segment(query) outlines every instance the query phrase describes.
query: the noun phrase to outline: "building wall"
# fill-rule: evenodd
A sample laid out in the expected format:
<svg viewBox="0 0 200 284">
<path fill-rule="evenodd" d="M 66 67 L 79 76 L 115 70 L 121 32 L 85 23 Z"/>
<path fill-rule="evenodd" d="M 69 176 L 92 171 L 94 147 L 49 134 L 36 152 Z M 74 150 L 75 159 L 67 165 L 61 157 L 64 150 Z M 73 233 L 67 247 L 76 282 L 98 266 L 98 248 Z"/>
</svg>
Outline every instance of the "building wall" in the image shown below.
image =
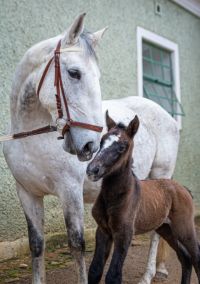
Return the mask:
<svg viewBox="0 0 200 284">
<path fill-rule="evenodd" d="M 180 56 L 180 73 L 182 102 L 186 115 L 183 119 L 179 154 L 175 177 L 194 192 L 195 200 L 200 203 L 200 175 L 199 171 L 200 161 L 200 150 L 199 146 L 200 134 L 199 114 L 200 102 L 199 92 L 200 88 L 200 70 L 199 66 L 200 58 L 200 20 L 196 17 L 170 1 L 159 0 L 162 7 L 162 17 L 154 14 L 154 0 L 100 0 L 75 0 L 71 1 L 61 0 L 50 1 L 46 0 L 41 1 L 37 0 L 0 0 L 0 17 L 1 21 L 0 28 L 0 133 L 4 134 L 9 121 L 9 96 L 13 72 L 17 63 L 27 49 L 35 43 L 58 34 L 67 28 L 75 16 L 83 11 L 87 11 L 86 26 L 88 30 L 95 31 L 106 26 L 110 26 L 98 50 L 102 75 L 101 83 L 103 98 L 116 98 L 137 95 L 137 74 L 136 27 L 140 26 L 176 42 L 179 46 Z M 17 239 L 26 233 L 26 226 L 23 214 L 14 187 L 14 181 L 5 163 L 2 151 L 0 151 L 0 241 Z M 61 210 L 56 198 L 48 197 L 45 202 L 46 212 L 46 232 L 52 231 L 63 230 L 64 224 Z"/>
</svg>

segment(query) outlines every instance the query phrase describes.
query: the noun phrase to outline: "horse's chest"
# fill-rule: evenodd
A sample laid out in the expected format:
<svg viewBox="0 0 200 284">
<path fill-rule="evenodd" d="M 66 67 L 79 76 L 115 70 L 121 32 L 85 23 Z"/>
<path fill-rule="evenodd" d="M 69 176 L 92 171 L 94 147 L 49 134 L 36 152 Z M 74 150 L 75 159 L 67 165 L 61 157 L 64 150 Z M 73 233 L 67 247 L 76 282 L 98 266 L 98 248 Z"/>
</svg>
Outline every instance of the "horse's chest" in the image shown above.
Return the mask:
<svg viewBox="0 0 200 284">
<path fill-rule="evenodd" d="M 131 224 L 132 227 L 132 221 L 134 218 L 134 216 L 136 208 L 127 208 L 127 210 L 124 210 L 124 204 L 122 203 L 116 204 L 112 202 L 105 204 L 102 200 L 98 202 L 97 202 L 94 207 L 92 212 L 93 216 L 99 227 L 101 227 L 103 230 L 112 234 L 113 232 L 118 231 L 120 227 L 122 227 L 127 224 Z"/>
<path fill-rule="evenodd" d="M 56 187 L 59 182 L 66 186 L 70 175 L 70 177 L 78 178 L 80 175 L 84 176 L 84 172 L 85 166 L 79 166 L 74 156 L 66 154 L 61 147 L 61 145 L 53 144 L 48 140 L 43 139 L 41 144 L 41 140 L 35 137 L 27 138 L 27 142 L 14 141 L 10 144 L 5 145 L 4 153 L 8 164 L 11 170 L 13 175 L 17 181 L 27 189 L 32 192 L 38 195 L 49 194 L 56 194 Z"/>
<path fill-rule="evenodd" d="M 50 189 L 54 187 L 53 186 L 51 179 L 51 175 L 50 175 L 48 170 L 48 166 L 42 158 L 42 155 L 40 158 L 36 155 L 29 155 L 29 153 L 24 152 L 19 155 L 20 149 L 17 155 L 16 153 L 16 159 L 12 158 L 14 161 L 10 162 L 9 164 L 14 177 L 21 185 L 30 191 L 38 195 L 52 193 Z"/>
</svg>

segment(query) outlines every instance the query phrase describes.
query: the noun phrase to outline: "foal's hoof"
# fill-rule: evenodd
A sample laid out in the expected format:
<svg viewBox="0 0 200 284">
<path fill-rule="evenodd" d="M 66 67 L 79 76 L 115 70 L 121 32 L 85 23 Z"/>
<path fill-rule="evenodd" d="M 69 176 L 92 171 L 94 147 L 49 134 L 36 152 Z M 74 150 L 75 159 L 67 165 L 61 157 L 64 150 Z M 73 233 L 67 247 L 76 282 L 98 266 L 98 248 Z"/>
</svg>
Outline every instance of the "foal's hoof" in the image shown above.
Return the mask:
<svg viewBox="0 0 200 284">
<path fill-rule="evenodd" d="M 161 272 L 159 272 L 157 271 L 155 276 L 153 280 L 155 281 L 153 282 L 166 281 L 168 277 L 168 274 Z"/>
</svg>

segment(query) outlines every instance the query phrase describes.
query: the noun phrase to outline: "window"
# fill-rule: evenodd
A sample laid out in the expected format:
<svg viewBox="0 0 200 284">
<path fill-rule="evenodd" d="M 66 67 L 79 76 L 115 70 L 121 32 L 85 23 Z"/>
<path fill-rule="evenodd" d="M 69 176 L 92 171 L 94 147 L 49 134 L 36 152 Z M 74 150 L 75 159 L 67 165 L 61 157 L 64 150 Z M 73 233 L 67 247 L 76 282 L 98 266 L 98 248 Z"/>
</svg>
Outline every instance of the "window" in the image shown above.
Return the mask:
<svg viewBox="0 0 200 284">
<path fill-rule="evenodd" d="M 138 85 L 139 95 L 143 96 L 156 102 L 160 105 L 174 117 L 177 121 L 180 129 L 181 129 L 181 118 L 184 114 L 183 108 L 180 102 L 180 87 L 179 74 L 178 51 L 178 45 L 166 39 L 155 34 L 145 30 L 139 27 L 137 31 L 137 35 L 138 61 Z"/>
<path fill-rule="evenodd" d="M 173 70 L 171 58 L 171 52 L 168 51 L 153 45 L 150 43 L 143 41 L 142 45 L 143 51 L 143 96 L 147 98 L 151 99 L 159 104 L 166 110 L 174 117 L 178 115 L 184 115 L 183 109 L 181 105 L 176 97 L 174 90 L 173 81 Z"/>
</svg>

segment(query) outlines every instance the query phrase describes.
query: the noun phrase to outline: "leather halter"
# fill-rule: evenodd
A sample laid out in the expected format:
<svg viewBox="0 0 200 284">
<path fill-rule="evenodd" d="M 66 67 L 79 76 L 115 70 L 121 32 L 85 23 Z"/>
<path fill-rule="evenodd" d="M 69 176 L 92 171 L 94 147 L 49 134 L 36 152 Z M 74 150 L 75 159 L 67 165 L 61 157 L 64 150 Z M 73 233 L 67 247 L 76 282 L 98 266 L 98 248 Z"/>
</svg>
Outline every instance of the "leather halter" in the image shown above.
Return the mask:
<svg viewBox="0 0 200 284">
<path fill-rule="evenodd" d="M 43 84 L 45 78 L 50 66 L 54 59 L 55 69 L 55 74 L 54 85 L 56 89 L 56 102 L 58 115 L 56 128 L 61 130 L 62 136 L 57 138 L 59 139 L 63 139 L 66 132 L 69 131 L 70 127 L 79 127 L 98 132 L 102 132 L 103 128 L 103 127 L 77 121 L 72 120 L 70 114 L 68 105 L 64 90 L 63 85 L 60 66 L 60 54 L 62 53 L 61 46 L 61 39 L 58 43 L 56 48 L 54 52 L 54 56 L 50 59 L 45 68 L 39 83 L 37 91 L 37 95 L 39 98 L 39 94 Z M 62 101 L 64 102 L 64 106 L 67 117 L 67 119 L 64 118 L 63 112 Z M 65 122 L 63 127 L 62 127 L 61 123 L 64 121 Z M 69 50 L 70 52 L 70 47 Z"/>
<path fill-rule="evenodd" d="M 65 49 L 60 50 L 61 44 L 61 39 L 57 45 L 55 52 L 54 50 L 54 55 L 48 62 L 45 68 L 39 83 L 38 85 L 37 94 L 38 98 L 43 83 L 47 73 L 53 60 L 55 61 L 55 76 L 54 85 L 56 88 L 56 102 L 57 106 L 58 116 L 56 123 L 57 126 L 49 125 L 29 131 L 12 134 L 10 135 L 0 136 L 0 142 L 3 142 L 18 139 L 25 138 L 31 136 L 47 133 L 53 132 L 61 130 L 62 136 L 57 139 L 63 139 L 66 132 L 69 131 L 70 127 L 79 127 L 98 132 L 102 132 L 103 127 L 77 121 L 71 119 L 69 110 L 66 97 L 64 91 L 61 74 L 60 65 L 60 54 L 63 52 L 77 51 L 81 50 L 74 47 L 69 47 Z M 63 113 L 61 95 L 64 103 L 65 109 L 67 116 L 67 120 L 64 118 Z M 64 122 L 63 124 L 62 126 L 62 122 Z"/>
</svg>

